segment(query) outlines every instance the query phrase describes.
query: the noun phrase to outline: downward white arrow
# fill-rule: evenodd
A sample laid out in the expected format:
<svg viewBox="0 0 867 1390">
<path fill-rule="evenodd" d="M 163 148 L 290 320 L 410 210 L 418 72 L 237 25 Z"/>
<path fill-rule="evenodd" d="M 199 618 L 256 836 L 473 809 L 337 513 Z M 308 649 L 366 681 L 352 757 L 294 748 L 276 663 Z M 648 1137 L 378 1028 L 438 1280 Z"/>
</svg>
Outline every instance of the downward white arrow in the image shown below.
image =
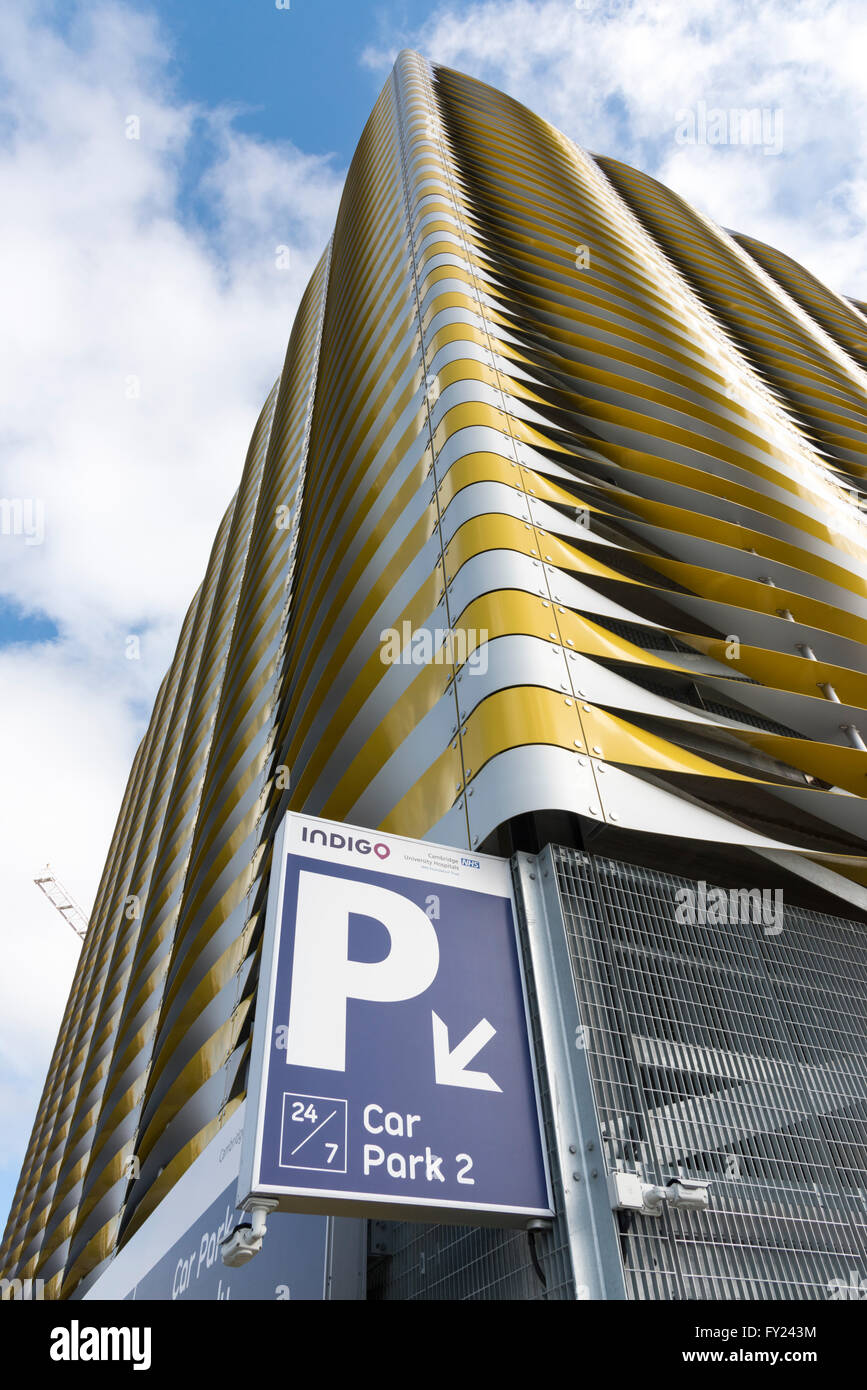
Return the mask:
<svg viewBox="0 0 867 1390">
<path fill-rule="evenodd" d="M 487 1072 L 467 1071 L 466 1066 L 496 1034 L 496 1029 L 484 1017 L 450 1052 L 448 1029 L 445 1023 L 432 1011 L 435 1083 L 498 1092 L 502 1090 Z"/>
</svg>

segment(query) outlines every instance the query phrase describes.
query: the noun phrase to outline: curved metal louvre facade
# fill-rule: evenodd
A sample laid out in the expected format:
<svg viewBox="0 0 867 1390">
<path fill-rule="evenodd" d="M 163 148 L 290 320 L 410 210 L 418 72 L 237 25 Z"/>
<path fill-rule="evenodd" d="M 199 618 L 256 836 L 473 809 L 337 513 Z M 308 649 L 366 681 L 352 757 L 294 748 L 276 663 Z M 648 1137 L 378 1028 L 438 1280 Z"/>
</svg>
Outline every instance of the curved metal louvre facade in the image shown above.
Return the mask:
<svg viewBox="0 0 867 1390">
<path fill-rule="evenodd" d="M 404 53 L 378 100 L 352 162 L 333 238 L 300 305 L 282 374 L 257 423 L 239 491 L 223 523 L 131 775 L 3 1243 L 4 1271 L 45 1280 L 47 1297 L 81 1291 L 151 1212 L 242 1099 L 273 834 L 286 807 L 460 845 L 483 846 L 509 817 L 558 808 L 598 826 L 767 852 L 861 902 L 865 875 L 867 544 L 857 501 L 864 488 L 867 319 L 773 249 L 719 231 L 659 184 L 610 160 L 594 160 L 526 109 L 489 87 Z M 381 632 L 463 632 L 475 661 L 382 662 Z"/>
</svg>

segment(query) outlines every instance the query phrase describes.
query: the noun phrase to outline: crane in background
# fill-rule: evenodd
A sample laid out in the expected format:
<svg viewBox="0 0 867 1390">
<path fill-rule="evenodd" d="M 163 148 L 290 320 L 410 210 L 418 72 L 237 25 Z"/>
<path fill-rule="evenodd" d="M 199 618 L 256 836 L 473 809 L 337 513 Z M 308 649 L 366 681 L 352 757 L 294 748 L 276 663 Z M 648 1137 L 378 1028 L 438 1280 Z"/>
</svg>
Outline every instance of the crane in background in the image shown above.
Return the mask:
<svg viewBox="0 0 867 1390">
<path fill-rule="evenodd" d="M 63 886 L 51 870 L 50 865 L 46 865 L 42 875 L 33 880 L 35 884 L 48 899 L 80 939 L 85 940 L 88 922 L 84 913 L 69 891 Z"/>
</svg>

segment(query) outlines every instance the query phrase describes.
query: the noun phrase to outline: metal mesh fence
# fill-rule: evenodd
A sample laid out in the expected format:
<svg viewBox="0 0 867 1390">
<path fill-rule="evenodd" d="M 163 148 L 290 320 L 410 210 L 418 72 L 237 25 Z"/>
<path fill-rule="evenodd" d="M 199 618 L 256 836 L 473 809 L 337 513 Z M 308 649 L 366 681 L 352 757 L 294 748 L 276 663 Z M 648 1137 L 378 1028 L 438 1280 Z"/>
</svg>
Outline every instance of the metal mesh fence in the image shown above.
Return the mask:
<svg viewBox="0 0 867 1390">
<path fill-rule="evenodd" d="M 712 1299 L 853 1297 L 866 1288 L 867 1070 L 864 1045 L 867 933 L 856 923 L 766 900 L 764 918 L 740 899 L 737 912 L 690 880 L 558 848 L 555 858 L 599 1117 L 610 1166 L 637 1173 L 654 1184 L 678 1175 L 710 1180 L 712 1199 L 707 1213 L 666 1209 L 659 1218 L 621 1217 L 621 1244 L 630 1297 Z"/>
<path fill-rule="evenodd" d="M 865 1060 L 867 931 L 858 923 L 766 900 L 763 918 L 752 900 L 711 907 L 712 888 L 687 879 L 558 847 L 553 852 L 597 1110 L 609 1168 L 638 1173 L 644 1182 L 663 1183 L 676 1176 L 705 1179 L 711 1183 L 711 1207 L 703 1213 L 665 1208 L 660 1216 L 619 1215 L 621 1250 L 630 1298 L 695 1300 L 855 1298 L 867 1295 L 867 1064 Z M 527 1299 L 576 1297 L 565 1234 L 559 1222 L 538 1243 L 548 1288 L 537 1279 L 525 1233 L 394 1223 L 388 1232 L 391 1255 L 371 1262 L 368 1297 L 379 1299 Z M 547 1085 L 541 1077 L 549 1151 L 553 1152 Z M 539 1056 L 538 1020 L 531 986 L 531 1011 Z"/>
</svg>

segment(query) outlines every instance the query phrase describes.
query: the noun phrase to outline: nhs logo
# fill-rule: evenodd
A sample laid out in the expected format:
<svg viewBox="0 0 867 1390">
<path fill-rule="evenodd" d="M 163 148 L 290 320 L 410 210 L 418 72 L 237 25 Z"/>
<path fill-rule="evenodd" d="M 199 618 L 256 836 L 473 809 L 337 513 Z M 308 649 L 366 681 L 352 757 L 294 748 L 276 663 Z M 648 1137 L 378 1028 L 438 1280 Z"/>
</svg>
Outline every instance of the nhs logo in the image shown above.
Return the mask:
<svg viewBox="0 0 867 1390">
<path fill-rule="evenodd" d="M 466 868 L 479 869 L 480 867 L 480 861 L 472 858 L 462 857 L 461 860 L 461 866 Z"/>
</svg>

